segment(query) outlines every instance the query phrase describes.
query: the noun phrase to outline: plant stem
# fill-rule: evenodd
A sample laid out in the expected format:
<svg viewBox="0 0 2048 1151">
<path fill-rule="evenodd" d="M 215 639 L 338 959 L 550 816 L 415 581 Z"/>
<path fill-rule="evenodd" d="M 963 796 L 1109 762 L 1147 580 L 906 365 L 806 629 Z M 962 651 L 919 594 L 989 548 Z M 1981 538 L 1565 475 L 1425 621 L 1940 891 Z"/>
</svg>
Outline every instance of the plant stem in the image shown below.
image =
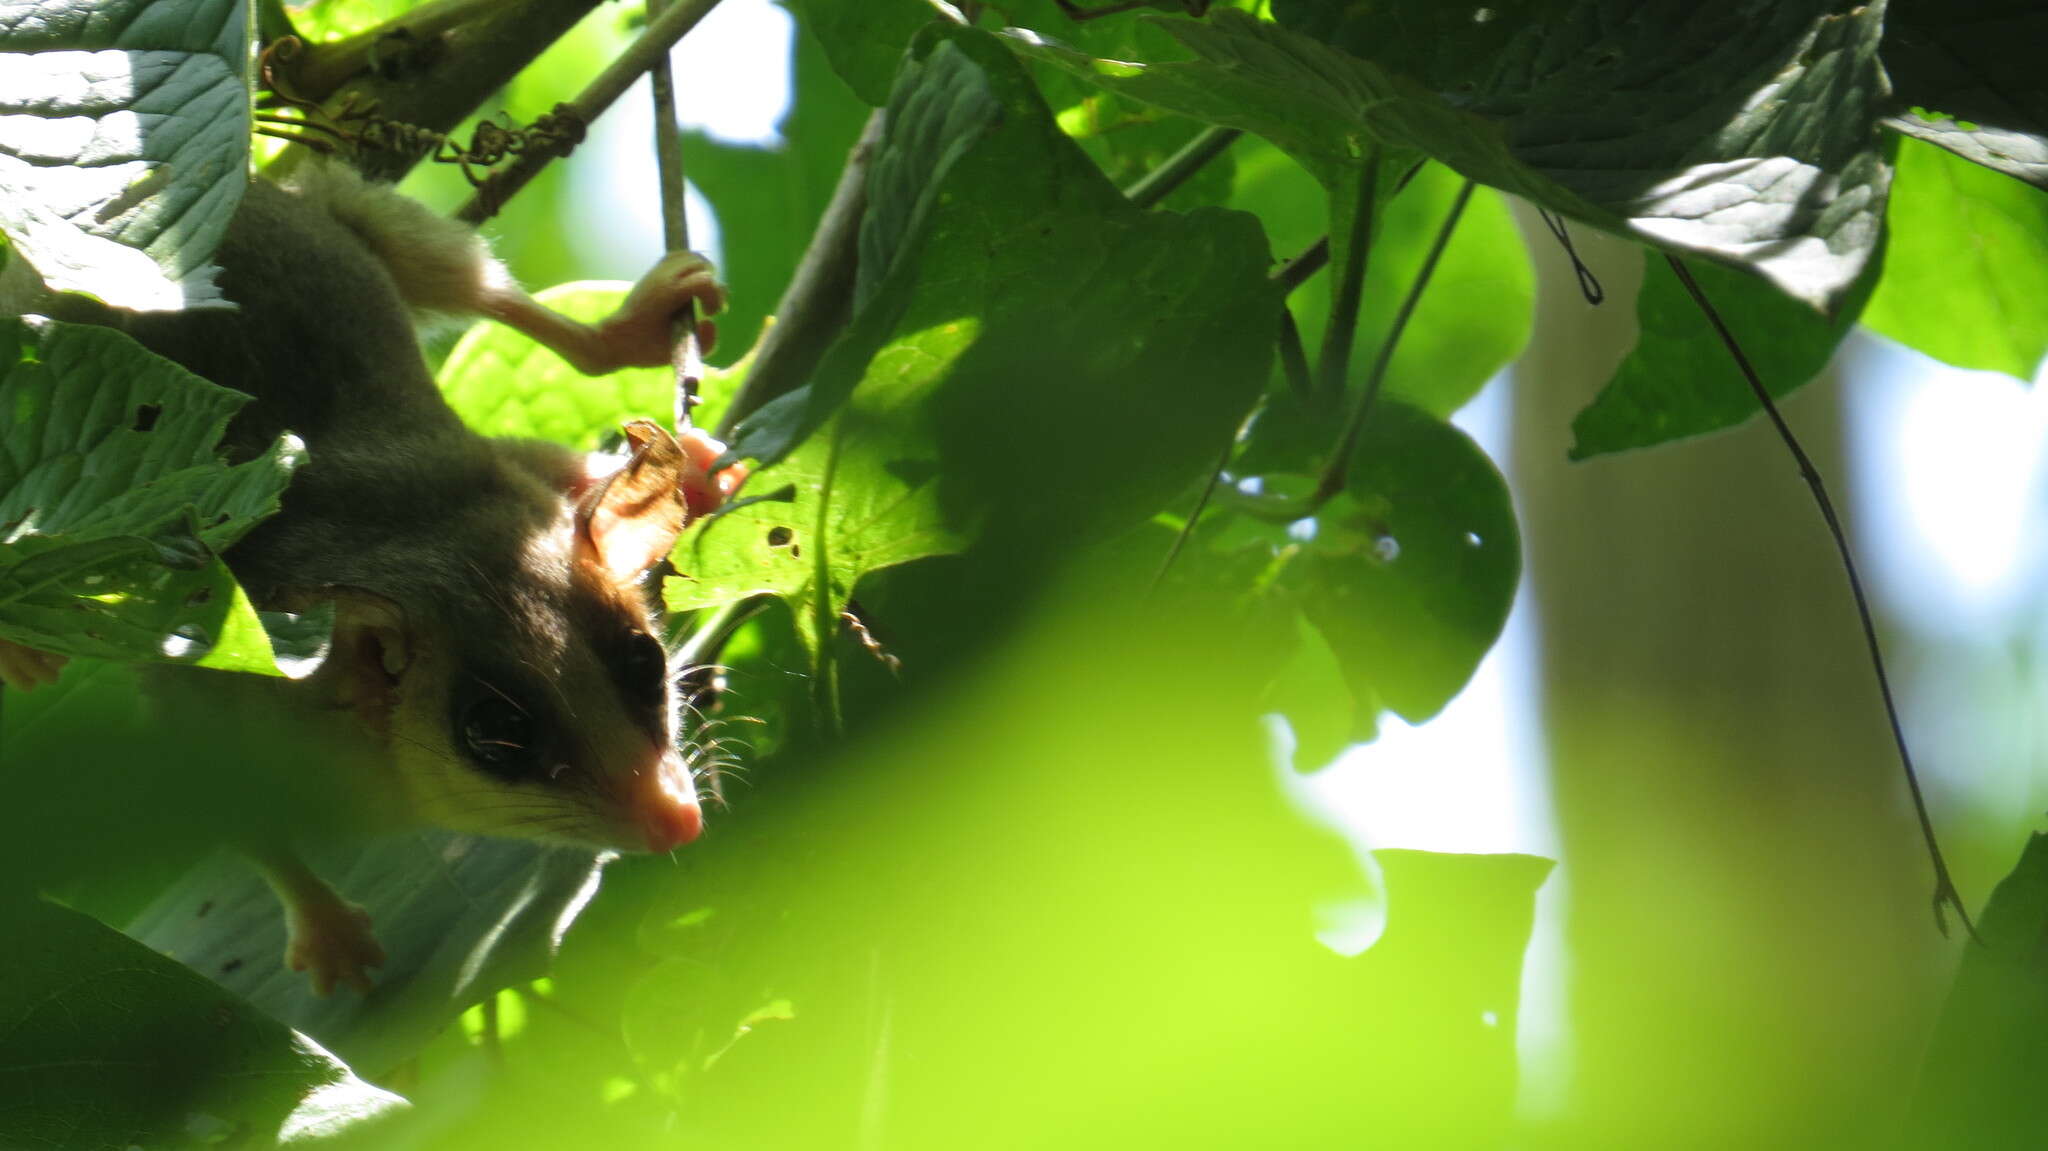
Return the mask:
<svg viewBox="0 0 2048 1151">
<path fill-rule="evenodd" d="M 1350 460 L 1368 416 L 1379 394 L 1399 340 L 1419 303 L 1476 187 L 1469 178 L 1462 185 L 1387 333 L 1379 348 L 1354 408 L 1318 482 L 1312 501 L 1316 508 L 1343 489 L 1347 479 Z"/>
<path fill-rule="evenodd" d="M 728 440 L 739 421 L 766 403 L 804 385 L 821 358 L 850 319 L 858 258 L 859 233 L 867 202 L 867 175 L 881 138 L 883 114 L 879 108 L 871 114 L 849 157 L 817 228 L 775 310 L 775 321 L 762 337 L 747 375 L 722 418 L 715 434 Z"/>
<path fill-rule="evenodd" d="M 669 52 L 662 52 L 649 72 L 665 248 L 670 253 L 690 250 L 685 203 L 686 183 L 681 135 Z M 679 434 L 692 426 L 691 413 L 705 369 L 697 336 L 698 317 L 695 302 L 690 300 L 671 323 L 671 361 L 674 371 L 672 426 Z M 649 26 L 654 25 L 668 4 L 668 0 L 646 0 Z"/>
<path fill-rule="evenodd" d="M 651 22 L 642 34 L 568 104 L 568 111 L 585 125 L 595 120 L 637 79 L 667 57 L 668 50 L 717 6 L 718 0 L 680 0 Z M 511 164 L 491 175 L 457 214 L 457 218 L 475 225 L 492 216 L 507 200 L 546 167 L 556 154 L 538 149 L 520 154 Z"/>
<path fill-rule="evenodd" d="M 1328 322 L 1316 372 L 1319 390 L 1327 396 L 1342 395 L 1350 362 L 1362 300 L 1362 290 L 1372 244 L 1377 204 L 1376 193 L 1381 155 L 1374 149 L 1360 175 L 1352 223 L 1352 236 L 1343 253 L 1344 259 L 1332 292 Z"/>
<path fill-rule="evenodd" d="M 1241 129 L 1211 126 L 1193 138 L 1173 155 L 1125 189 L 1124 195 L 1137 208 L 1150 208 L 1159 203 L 1224 151 L 1242 135 Z"/>
<path fill-rule="evenodd" d="M 1664 259 L 1708 319 L 1798 467 L 1833 540 L 1851 592 L 1893 740 L 1935 876 L 1932 904 L 1937 927 L 1946 937 L 1947 925 L 1943 907 L 1953 908 L 1971 938 L 1982 942 L 1945 862 L 1903 730 L 1871 610 L 1844 529 L 1821 476 L 1782 415 L 1731 331 L 1682 261 L 1667 252 Z"/>
<path fill-rule="evenodd" d="M 1299 328 L 1291 310 L 1283 302 L 1277 341 L 1277 351 L 1283 376 L 1294 396 L 1305 403 L 1313 394 L 1314 382 Z"/>
</svg>

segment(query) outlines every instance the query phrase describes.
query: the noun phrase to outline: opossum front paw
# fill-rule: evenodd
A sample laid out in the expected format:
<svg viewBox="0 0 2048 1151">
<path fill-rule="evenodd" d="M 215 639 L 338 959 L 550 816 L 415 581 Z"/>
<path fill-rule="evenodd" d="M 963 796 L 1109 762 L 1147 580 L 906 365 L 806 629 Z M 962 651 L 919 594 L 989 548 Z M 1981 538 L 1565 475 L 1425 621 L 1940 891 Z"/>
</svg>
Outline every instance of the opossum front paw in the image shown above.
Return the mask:
<svg viewBox="0 0 2048 1151">
<path fill-rule="evenodd" d="M 68 661 L 68 657 L 35 649 L 0 639 L 0 685 L 20 691 L 26 691 L 55 682 Z"/>
<path fill-rule="evenodd" d="M 688 519 L 692 521 L 723 506 L 749 474 L 748 465 L 736 463 L 714 472 L 710 466 L 727 452 L 727 445 L 699 428 L 689 428 L 676 437 L 688 463 L 681 485 L 688 511 Z"/>
<path fill-rule="evenodd" d="M 700 348 L 709 351 L 716 339 L 716 325 L 704 318 L 724 310 L 727 292 L 704 257 L 688 252 L 671 253 L 635 285 L 617 311 L 595 326 L 604 359 L 618 366 L 658 366 L 670 363 L 673 319 L 688 306 L 694 304 L 700 317 L 697 330 Z"/>
<path fill-rule="evenodd" d="M 328 997 L 338 982 L 366 995 L 373 986 L 368 969 L 384 965 L 387 955 L 373 934 L 370 917 L 363 907 L 338 899 L 291 908 L 288 917 L 289 937 L 285 952 L 285 964 L 290 970 L 306 972 L 316 995 Z"/>
</svg>

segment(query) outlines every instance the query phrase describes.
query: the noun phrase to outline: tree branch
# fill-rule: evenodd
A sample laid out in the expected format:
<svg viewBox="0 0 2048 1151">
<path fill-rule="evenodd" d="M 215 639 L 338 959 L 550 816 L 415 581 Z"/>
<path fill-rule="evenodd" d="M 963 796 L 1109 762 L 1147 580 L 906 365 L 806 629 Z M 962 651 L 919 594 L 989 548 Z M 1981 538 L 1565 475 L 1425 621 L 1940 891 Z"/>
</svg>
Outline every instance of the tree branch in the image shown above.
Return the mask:
<svg viewBox="0 0 2048 1151">
<path fill-rule="evenodd" d="M 614 103 L 639 77 L 665 58 L 670 49 L 714 8 L 720 0 L 682 0 L 667 9 L 569 104 L 568 112 L 588 125 Z M 510 165 L 493 173 L 456 215 L 470 224 L 482 223 L 552 161 L 554 153 L 529 151 L 518 156 Z"/>
</svg>

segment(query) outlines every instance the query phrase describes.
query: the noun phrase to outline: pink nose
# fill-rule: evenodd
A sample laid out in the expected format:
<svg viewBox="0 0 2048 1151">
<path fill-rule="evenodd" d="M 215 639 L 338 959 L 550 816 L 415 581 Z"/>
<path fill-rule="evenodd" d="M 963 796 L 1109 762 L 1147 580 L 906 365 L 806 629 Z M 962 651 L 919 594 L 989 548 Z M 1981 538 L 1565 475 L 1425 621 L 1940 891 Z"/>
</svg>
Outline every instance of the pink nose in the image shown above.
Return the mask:
<svg viewBox="0 0 2048 1151">
<path fill-rule="evenodd" d="M 640 775 L 636 782 L 633 806 L 649 852 L 656 853 L 671 851 L 692 842 L 702 830 L 703 817 L 688 770 L 674 756 L 664 756 L 658 766 Z"/>
<path fill-rule="evenodd" d="M 693 801 L 684 803 L 673 803 L 660 806 L 643 814 L 643 827 L 649 852 L 656 853 L 668 852 L 688 844 L 698 837 L 702 828 L 702 809 Z"/>
</svg>

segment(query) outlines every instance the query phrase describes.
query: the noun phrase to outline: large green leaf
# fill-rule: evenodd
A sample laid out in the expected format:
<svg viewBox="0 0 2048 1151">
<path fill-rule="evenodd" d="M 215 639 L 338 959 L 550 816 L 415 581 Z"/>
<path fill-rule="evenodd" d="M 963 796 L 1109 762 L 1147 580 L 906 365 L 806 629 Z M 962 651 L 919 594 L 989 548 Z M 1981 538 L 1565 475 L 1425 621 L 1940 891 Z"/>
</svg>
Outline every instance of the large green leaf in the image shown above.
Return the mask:
<svg viewBox="0 0 2048 1151">
<path fill-rule="evenodd" d="M 2048 350 L 2048 190 L 2027 186 L 1928 145 L 1908 140 L 1901 149 L 1898 177 L 1888 211 L 1889 235 L 1883 276 L 1861 320 L 1875 330 L 1942 361 L 1964 368 L 2000 371 L 2030 381 Z"/>
<path fill-rule="evenodd" d="M 135 1146 L 264 1146 L 304 1142 L 403 1106 L 403 1100 L 361 1081 L 324 1049 L 187 969 L 82 914 L 38 901 L 0 901 L 0 932 L 8 941 L 8 973 L 0 987 L 0 1144 L 66 1151 Z"/>
<path fill-rule="evenodd" d="M 1638 343 L 1600 394 L 1574 418 L 1571 458 L 1577 459 L 1668 442 L 1743 423 L 1761 410 L 1724 343 L 1676 276 L 1660 259 L 1654 260 L 1637 301 Z M 1879 276 L 1879 265 L 1871 264 L 1851 297 L 1833 320 L 1820 316 L 1752 279 L 1720 267 L 1696 262 L 1687 265 L 1715 310 L 1720 314 L 1772 397 L 1785 396 L 1816 377 L 1857 318 Z"/>
<path fill-rule="evenodd" d="M 1120 91 L 1198 117 L 1259 132 L 1315 170 L 1358 156 L 1366 135 L 1419 150 L 1480 181 L 1614 230 L 1754 269 L 1797 299 L 1832 309 L 1856 280 L 1876 242 L 1889 175 L 1875 123 L 1887 90 L 1876 56 L 1882 10 L 1850 3 L 1780 3 L 1764 0 L 1705 8 L 1667 8 L 1618 20 L 1597 0 L 1540 0 L 1473 11 L 1428 0 L 1301 0 L 1275 7 L 1285 27 L 1224 10 L 1203 21 L 1164 22 L 1200 59 L 1197 63 L 1128 64 L 1034 48 Z"/>
<path fill-rule="evenodd" d="M 899 90 L 890 129 L 912 139 L 884 144 L 862 251 L 889 270 L 873 278 L 863 313 L 821 373 L 821 381 L 852 368 L 850 398 L 789 458 L 754 475 L 748 495 L 794 494 L 794 503 L 766 501 L 734 510 L 684 542 L 675 563 L 689 578 L 671 584 L 672 605 L 724 602 L 746 590 L 792 594 L 811 587 L 837 604 L 865 570 L 962 546 L 991 524 L 1015 540 L 1103 532 L 1149 515 L 1208 466 L 1263 384 L 1279 295 L 1266 279 L 1267 248 L 1251 217 L 1211 210 L 1184 216 L 1133 210 L 1059 131 L 1016 62 L 986 34 L 953 28 L 927 37 Z M 938 183 L 926 187 L 889 159 L 901 155 L 906 168 L 939 156 Z M 791 400 L 823 407 L 823 382 Z M 880 332 L 879 351 L 859 356 Z"/>
<path fill-rule="evenodd" d="M 65 655 L 179 662 L 275 674 L 271 649 L 247 600 L 216 556 L 278 507 L 279 495 L 305 452 L 287 437 L 254 461 L 228 467 L 214 452 L 229 419 L 249 398 L 206 382 L 110 329 L 31 319 L 0 319 L 0 533 L 0 637 Z"/>
<path fill-rule="evenodd" d="M 1497 468 L 1461 431 L 1407 404 L 1384 400 L 1372 410 L 1351 465 L 1344 495 L 1316 514 L 1312 537 L 1291 572 L 1307 617 L 1326 637 L 1352 688 L 1358 739 L 1372 737 L 1378 712 L 1389 708 L 1412 723 L 1433 717 L 1460 691 L 1498 636 L 1512 603 L 1520 568 L 1520 545 L 1511 499 Z"/>
<path fill-rule="evenodd" d="M 307 976 L 284 968 L 285 927 L 278 901 L 247 860 L 223 853 L 179 878 L 127 927 L 131 935 L 182 962 L 319 1041 L 368 1073 L 380 1074 L 413 1054 L 466 1007 L 501 987 L 543 976 L 560 938 L 597 889 L 599 863 L 589 851 L 423 831 L 352 846 L 333 846 L 304 853 L 308 863 L 344 897 L 367 908 L 389 961 L 374 974 L 376 987 L 367 998 L 345 989 L 324 1000 L 312 994 Z"/>
<path fill-rule="evenodd" d="M 84 292 L 116 307 L 153 310 L 225 304 L 213 282 L 216 269 L 208 262 L 240 200 L 246 179 L 251 114 L 246 76 L 248 41 L 246 0 L 17 0 L 0 5 L 0 229 L 55 290 Z"/>
<path fill-rule="evenodd" d="M 1895 87 L 1897 112 L 1885 122 L 1892 128 L 2039 187 L 2048 188 L 2048 91 L 2040 65 L 2040 45 L 2048 41 L 2048 12 L 2032 0 L 1893 0 L 1886 9 L 1882 59 Z"/>
</svg>

